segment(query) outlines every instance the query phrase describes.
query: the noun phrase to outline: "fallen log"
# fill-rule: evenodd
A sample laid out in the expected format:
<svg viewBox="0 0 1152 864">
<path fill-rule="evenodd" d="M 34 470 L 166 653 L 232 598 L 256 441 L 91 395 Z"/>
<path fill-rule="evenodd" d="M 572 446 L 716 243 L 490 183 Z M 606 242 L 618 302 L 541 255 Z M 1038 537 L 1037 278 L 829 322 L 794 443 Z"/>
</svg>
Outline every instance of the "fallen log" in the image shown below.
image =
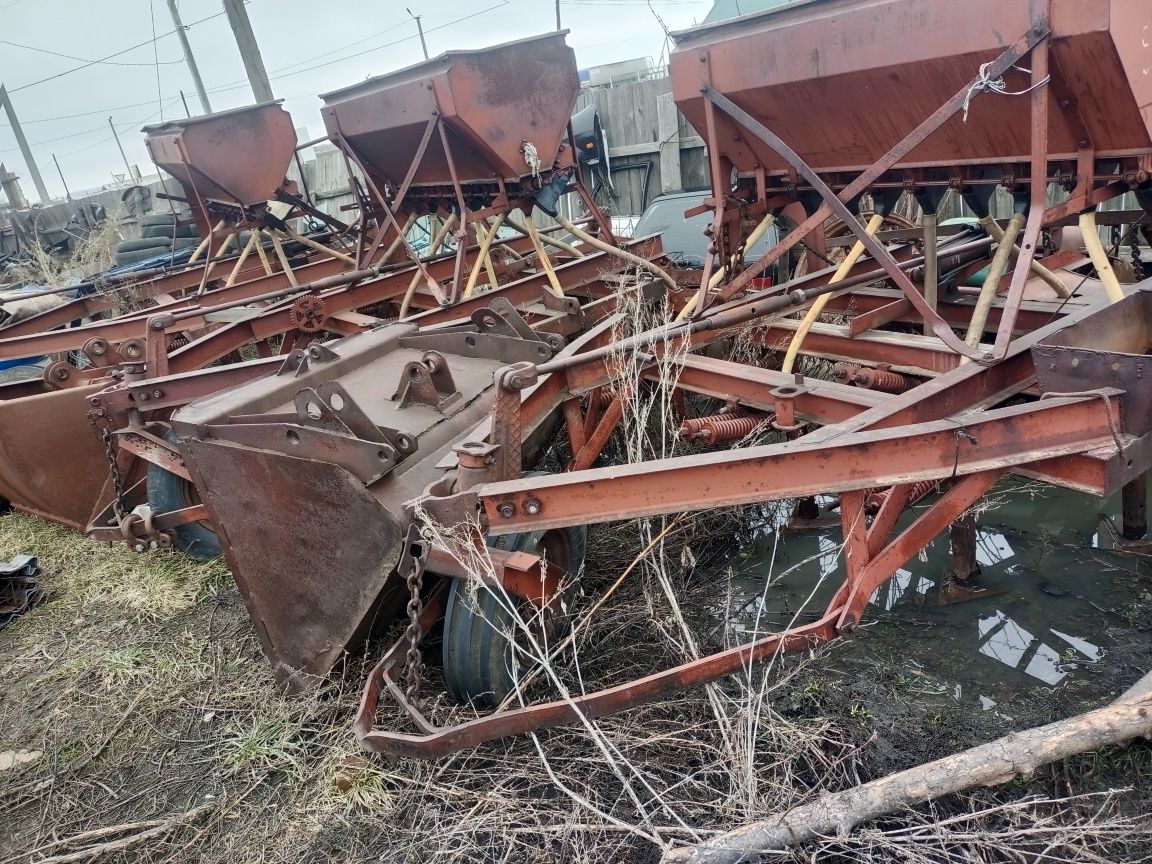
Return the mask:
<svg viewBox="0 0 1152 864">
<path fill-rule="evenodd" d="M 1152 672 L 1111 703 L 1098 709 L 1040 727 L 1012 733 L 995 741 L 836 793 L 827 794 L 814 801 L 762 820 L 754 821 L 695 845 L 667 851 L 663 863 L 686 862 L 693 864 L 739 864 L 756 860 L 760 854 L 783 849 L 822 835 L 845 835 L 855 826 L 900 809 L 979 785 L 996 785 L 1035 771 L 1039 767 L 1070 756 L 1152 735 Z"/>
</svg>

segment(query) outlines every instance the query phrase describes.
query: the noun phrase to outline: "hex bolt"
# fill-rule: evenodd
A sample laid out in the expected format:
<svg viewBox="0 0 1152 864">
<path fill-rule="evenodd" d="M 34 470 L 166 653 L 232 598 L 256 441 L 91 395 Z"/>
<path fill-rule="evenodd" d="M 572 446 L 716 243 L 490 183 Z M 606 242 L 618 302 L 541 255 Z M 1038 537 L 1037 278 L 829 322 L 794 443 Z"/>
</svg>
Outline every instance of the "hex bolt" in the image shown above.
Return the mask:
<svg viewBox="0 0 1152 864">
<path fill-rule="evenodd" d="M 527 514 L 531 516 L 537 515 L 541 512 L 542 506 L 541 502 L 537 499 L 532 498 L 524 501 L 524 509 Z"/>
<path fill-rule="evenodd" d="M 498 512 L 501 517 L 506 519 L 511 518 L 515 515 L 515 505 L 510 502 L 506 502 L 499 505 L 497 509 Z"/>
<path fill-rule="evenodd" d="M 139 393 L 138 398 L 141 401 L 146 401 L 150 399 L 150 395 L 147 391 L 143 391 Z"/>
<path fill-rule="evenodd" d="M 152 397 L 156 399 L 160 399 L 163 395 L 163 391 L 159 389 L 152 390 Z"/>
</svg>

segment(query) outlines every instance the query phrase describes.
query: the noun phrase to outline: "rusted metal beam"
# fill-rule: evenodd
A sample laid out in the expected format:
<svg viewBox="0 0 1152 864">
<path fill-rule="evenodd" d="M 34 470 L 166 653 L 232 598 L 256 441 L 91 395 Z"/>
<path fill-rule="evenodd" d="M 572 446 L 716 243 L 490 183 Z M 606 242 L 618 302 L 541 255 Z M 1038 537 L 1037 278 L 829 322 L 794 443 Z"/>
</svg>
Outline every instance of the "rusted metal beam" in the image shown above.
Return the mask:
<svg viewBox="0 0 1152 864">
<path fill-rule="evenodd" d="M 959 418 L 842 436 L 811 445 L 805 437 L 786 444 L 745 448 L 574 473 L 485 485 L 475 489 L 494 535 L 752 503 L 928 480 L 992 470 L 1094 449 L 1112 439 L 1113 431 L 1106 407 L 1099 398 L 1064 398 L 982 412 Z"/>
<path fill-rule="evenodd" d="M 766 411 L 774 410 L 777 400 L 771 394 L 772 389 L 798 385 L 797 377 L 776 371 L 695 354 L 689 354 L 676 358 L 672 375 L 677 387 L 721 399 L 734 398 L 744 405 Z M 889 397 L 885 394 L 806 377 L 800 382 L 802 390 L 795 400 L 795 413 L 805 420 L 823 423 L 835 423 L 880 404 Z M 652 367 L 643 376 L 650 380 L 660 380 L 660 368 Z"/>
</svg>

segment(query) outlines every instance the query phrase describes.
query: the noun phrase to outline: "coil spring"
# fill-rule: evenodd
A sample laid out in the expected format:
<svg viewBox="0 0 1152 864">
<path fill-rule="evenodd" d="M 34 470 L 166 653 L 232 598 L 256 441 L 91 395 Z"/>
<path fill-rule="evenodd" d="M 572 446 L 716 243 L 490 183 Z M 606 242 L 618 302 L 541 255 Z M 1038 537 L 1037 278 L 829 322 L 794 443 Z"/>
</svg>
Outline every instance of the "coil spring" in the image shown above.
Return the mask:
<svg viewBox="0 0 1152 864">
<path fill-rule="evenodd" d="M 864 368 L 860 368 L 852 379 L 855 384 L 861 388 L 896 394 L 904 392 L 912 387 L 912 383 L 907 377 L 887 370 Z"/>
<path fill-rule="evenodd" d="M 906 506 L 910 507 L 926 497 L 936 491 L 938 481 L 924 480 L 913 485 Z M 890 495 L 890 489 L 871 492 L 866 498 L 865 507 L 870 512 L 877 512 Z"/>
<path fill-rule="evenodd" d="M 756 416 L 736 415 L 729 414 L 688 419 L 682 424 L 679 435 L 688 440 L 701 440 L 709 444 L 714 444 L 738 440 L 749 434 L 762 422 L 762 418 Z"/>
</svg>

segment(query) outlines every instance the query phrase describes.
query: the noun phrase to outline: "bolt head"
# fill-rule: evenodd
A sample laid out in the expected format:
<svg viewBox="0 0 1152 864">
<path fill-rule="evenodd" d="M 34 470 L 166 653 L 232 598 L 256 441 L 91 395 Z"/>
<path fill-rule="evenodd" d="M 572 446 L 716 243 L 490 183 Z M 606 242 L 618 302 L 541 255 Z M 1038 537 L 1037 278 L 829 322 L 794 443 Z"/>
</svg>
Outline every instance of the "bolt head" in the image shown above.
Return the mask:
<svg viewBox="0 0 1152 864">
<path fill-rule="evenodd" d="M 524 509 L 527 514 L 533 516 L 537 515 L 541 512 L 542 506 L 541 502 L 536 499 L 528 499 L 524 504 Z"/>
<path fill-rule="evenodd" d="M 504 503 L 498 506 L 497 511 L 502 518 L 512 518 L 515 514 L 515 505 L 509 502 L 508 503 Z"/>
<path fill-rule="evenodd" d="M 160 399 L 163 395 L 163 391 L 159 389 L 152 390 L 152 398 Z"/>
</svg>

